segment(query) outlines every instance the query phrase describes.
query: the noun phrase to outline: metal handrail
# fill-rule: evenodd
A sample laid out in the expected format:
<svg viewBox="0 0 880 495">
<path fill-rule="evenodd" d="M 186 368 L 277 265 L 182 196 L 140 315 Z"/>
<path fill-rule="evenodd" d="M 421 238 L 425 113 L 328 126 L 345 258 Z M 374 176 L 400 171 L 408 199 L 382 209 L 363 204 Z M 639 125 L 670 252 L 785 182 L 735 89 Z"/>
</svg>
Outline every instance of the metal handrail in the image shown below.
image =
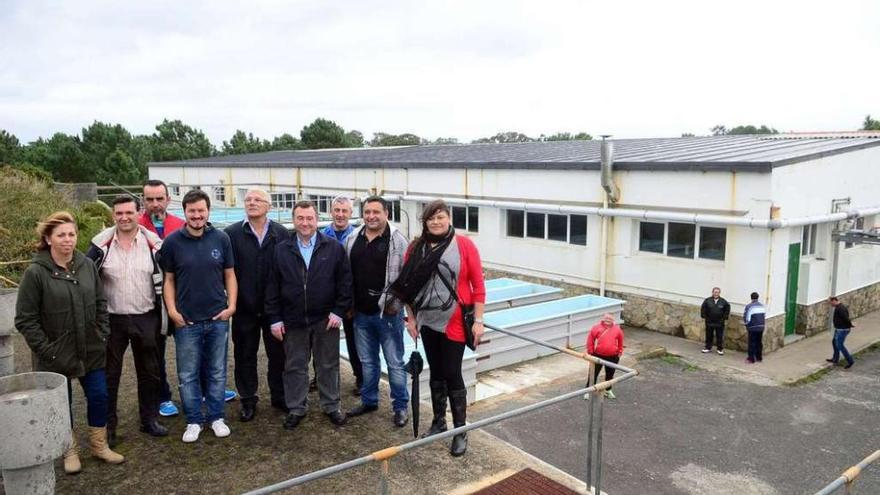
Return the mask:
<svg viewBox="0 0 880 495">
<path fill-rule="evenodd" d="M 850 493 L 854 482 L 857 480 L 862 470 L 872 463 L 880 459 L 880 450 L 877 450 L 871 454 L 857 464 L 847 469 L 835 480 L 817 492 L 816 495 L 828 495 L 833 493 L 843 487 L 847 489 L 846 493 Z"/>
<path fill-rule="evenodd" d="M 482 428 L 581 396 L 606 390 L 615 384 L 637 376 L 639 372 L 631 368 L 525 336 L 490 325 L 483 324 L 487 328 L 532 342 L 590 362 L 590 370 L 589 379 L 592 380 L 592 368 L 596 363 L 625 372 L 621 376 L 529 405 L 499 414 L 436 434 L 379 450 L 367 455 L 247 492 L 243 495 L 260 495 L 273 493 L 337 474 L 373 462 L 381 463 L 380 482 L 380 493 L 388 493 L 388 461 L 393 457 L 403 452 L 414 449 L 470 431 Z M 597 394 L 598 401 L 591 401 L 589 408 L 587 458 L 587 483 L 588 491 L 591 484 L 592 473 L 591 464 L 592 458 L 590 454 L 593 443 L 593 416 L 598 402 L 598 428 L 596 448 L 597 465 L 596 474 L 595 493 L 600 493 L 601 479 L 602 418 L 603 404 L 602 396 Z"/>
</svg>

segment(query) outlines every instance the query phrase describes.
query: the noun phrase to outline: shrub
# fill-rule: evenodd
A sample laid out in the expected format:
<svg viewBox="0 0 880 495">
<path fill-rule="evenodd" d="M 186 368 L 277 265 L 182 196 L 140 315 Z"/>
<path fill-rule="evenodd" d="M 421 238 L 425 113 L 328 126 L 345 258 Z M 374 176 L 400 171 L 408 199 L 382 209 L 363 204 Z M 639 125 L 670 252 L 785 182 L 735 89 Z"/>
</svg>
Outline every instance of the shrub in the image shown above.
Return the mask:
<svg viewBox="0 0 880 495">
<path fill-rule="evenodd" d="M 36 227 L 39 221 L 53 212 L 60 210 L 70 211 L 77 220 L 79 231 L 78 249 L 82 250 L 86 249 L 91 238 L 113 220 L 108 214 L 105 206 L 87 203 L 80 207 L 76 207 L 68 196 L 56 190 L 51 182 L 30 170 L 5 166 L 0 168 L 0 249 L 0 262 L 26 261 L 32 259 L 36 237 Z M 0 265 L 0 275 L 17 283 L 28 263 L 17 263 L 10 265 Z"/>
</svg>

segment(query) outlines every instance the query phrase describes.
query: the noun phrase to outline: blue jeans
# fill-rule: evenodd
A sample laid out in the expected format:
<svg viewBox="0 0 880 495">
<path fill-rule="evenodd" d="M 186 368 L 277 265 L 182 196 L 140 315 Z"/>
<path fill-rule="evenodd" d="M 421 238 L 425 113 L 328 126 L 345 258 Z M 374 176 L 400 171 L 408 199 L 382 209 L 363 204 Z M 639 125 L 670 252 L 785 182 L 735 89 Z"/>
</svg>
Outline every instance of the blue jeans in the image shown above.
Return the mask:
<svg viewBox="0 0 880 495">
<path fill-rule="evenodd" d="M 226 382 L 229 322 L 216 320 L 200 322 L 177 329 L 174 334 L 176 346 L 178 376 L 181 400 L 186 418 L 187 424 L 200 424 L 224 418 L 224 395 Z M 200 376 L 204 365 L 207 376 L 206 390 L 202 389 Z M 202 396 L 207 410 L 207 415 L 202 414 Z"/>
<path fill-rule="evenodd" d="M 380 374 L 379 350 L 380 346 L 387 366 L 391 392 L 393 411 L 406 410 L 409 400 L 403 358 L 404 347 L 403 340 L 404 327 L 402 314 L 384 316 L 380 313 L 372 314 L 356 313 L 354 318 L 355 338 L 358 354 L 363 368 L 363 383 L 361 389 L 361 399 L 364 405 L 377 405 Z"/>
<path fill-rule="evenodd" d="M 834 336 L 832 341 L 833 351 L 832 361 L 837 362 L 841 352 L 849 364 L 853 364 L 854 360 L 844 345 L 846 339 L 850 332 L 850 329 L 835 329 Z"/>
<path fill-rule="evenodd" d="M 90 427 L 104 427 L 107 425 L 108 411 L 108 397 L 105 370 L 103 367 L 89 372 L 78 379 L 86 397 L 87 409 L 87 422 Z M 70 410 L 71 426 L 73 426 L 73 412 L 71 378 L 69 377 L 67 383 L 69 404 Z"/>
</svg>

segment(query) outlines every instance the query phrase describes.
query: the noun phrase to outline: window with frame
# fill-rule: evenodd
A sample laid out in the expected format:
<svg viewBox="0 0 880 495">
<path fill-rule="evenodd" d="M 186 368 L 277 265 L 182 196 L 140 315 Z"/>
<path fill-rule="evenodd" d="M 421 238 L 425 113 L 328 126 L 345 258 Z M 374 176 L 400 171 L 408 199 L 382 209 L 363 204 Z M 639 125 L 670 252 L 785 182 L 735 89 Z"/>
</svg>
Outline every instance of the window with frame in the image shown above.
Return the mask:
<svg viewBox="0 0 880 495">
<path fill-rule="evenodd" d="M 470 232 L 479 232 L 479 211 L 478 207 L 466 206 L 451 206 L 452 218 L 452 224 L 457 229 L 464 230 Z"/>
<path fill-rule="evenodd" d="M 817 234 L 819 225 L 816 224 L 812 225 L 807 225 L 802 227 L 801 257 L 811 256 L 816 254 L 816 246 Z"/>
<path fill-rule="evenodd" d="M 173 196 L 180 196 L 180 185 L 178 184 L 170 184 L 171 194 Z"/>
<path fill-rule="evenodd" d="M 271 201 L 273 207 L 283 209 L 292 209 L 296 203 L 296 193 L 292 192 L 279 192 L 275 193 L 270 193 L 270 197 Z"/>
<path fill-rule="evenodd" d="M 726 228 L 712 227 L 703 227 L 701 226 L 699 230 L 699 257 L 703 259 L 717 260 L 722 261 L 725 259 L 726 251 Z"/>
<path fill-rule="evenodd" d="M 664 254 L 665 232 L 665 224 L 652 222 L 640 222 L 639 231 L 639 249 L 640 251 Z"/>
<path fill-rule="evenodd" d="M 512 237 L 541 239 L 583 246 L 587 246 L 587 215 L 571 215 L 531 212 L 526 212 L 519 210 L 506 210 L 506 236 Z"/>
<path fill-rule="evenodd" d="M 401 201 L 399 200 L 388 201 L 389 215 L 389 221 L 400 223 L 401 221 Z"/>
<path fill-rule="evenodd" d="M 525 227 L 525 212 L 520 210 L 506 210 L 506 235 L 510 237 L 516 237 L 523 238 L 525 235 L 524 225 Z"/>
<path fill-rule="evenodd" d="M 220 186 L 216 186 L 212 189 L 214 189 L 214 200 L 217 201 L 225 202 L 225 186 L 221 185 Z"/>
<path fill-rule="evenodd" d="M 691 259 L 699 258 L 703 259 L 723 261 L 726 255 L 726 228 L 698 226 L 691 224 L 672 222 L 665 223 L 655 222 L 640 222 L 638 246 L 639 251 L 661 254 L 672 257 Z"/>
</svg>

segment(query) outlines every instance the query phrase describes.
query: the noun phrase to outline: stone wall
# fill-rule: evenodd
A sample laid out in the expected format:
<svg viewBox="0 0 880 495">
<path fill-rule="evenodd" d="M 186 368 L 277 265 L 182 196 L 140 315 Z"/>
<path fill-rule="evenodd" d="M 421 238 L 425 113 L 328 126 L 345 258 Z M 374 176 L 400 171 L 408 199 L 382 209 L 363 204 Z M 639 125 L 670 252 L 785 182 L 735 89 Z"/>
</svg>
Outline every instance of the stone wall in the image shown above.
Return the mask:
<svg viewBox="0 0 880 495">
<path fill-rule="evenodd" d="M 621 315 L 628 326 L 640 327 L 699 342 L 705 342 L 705 325 L 700 316 L 700 307 L 622 292 L 607 291 L 606 296 L 627 301 Z M 564 298 L 585 294 L 597 294 L 597 290 L 591 288 L 544 278 L 514 274 L 500 270 L 486 270 L 486 279 L 505 277 L 562 288 Z M 740 314 L 732 314 L 725 331 L 725 348 L 747 351 L 747 333 Z M 764 352 L 771 352 L 782 347 L 784 332 L 784 315 L 767 319 L 764 337 Z"/>
<path fill-rule="evenodd" d="M 797 305 L 796 328 L 796 333 L 810 336 L 828 329 L 831 307 L 825 300 L 808 306 Z M 856 318 L 870 312 L 880 309 L 880 282 L 838 296 L 841 302 L 849 308 L 851 318 Z"/>
</svg>

